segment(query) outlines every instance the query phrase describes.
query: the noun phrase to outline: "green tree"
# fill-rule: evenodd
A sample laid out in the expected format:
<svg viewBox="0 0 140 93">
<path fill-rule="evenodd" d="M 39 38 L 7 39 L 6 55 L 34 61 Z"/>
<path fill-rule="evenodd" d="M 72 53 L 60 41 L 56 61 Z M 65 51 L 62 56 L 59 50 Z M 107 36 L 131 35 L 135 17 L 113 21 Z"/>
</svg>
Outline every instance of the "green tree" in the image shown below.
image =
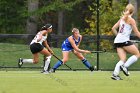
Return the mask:
<svg viewBox="0 0 140 93">
<path fill-rule="evenodd" d="M 57 24 L 58 16 L 59 11 L 72 11 L 74 6 L 79 3 L 85 0 L 39 0 L 39 6 L 38 10 L 30 12 L 28 12 L 28 0 L 0 0 L 0 33 L 26 33 L 26 23 L 28 18 L 32 16 L 36 16 L 40 19 L 36 20 L 36 22 L 39 27 L 38 28 L 44 24 L 44 23 L 49 22 L 49 20 L 53 21 L 54 19 L 56 24 Z M 47 14 L 48 15 L 54 17 L 52 18 L 48 18 Z M 32 1 L 34 0 L 30 0 Z"/>
<path fill-rule="evenodd" d="M 114 0 L 114 2 L 111 0 L 100 0 L 100 15 L 99 19 L 100 19 L 99 23 L 100 27 L 99 26 L 100 34 L 101 35 L 113 35 L 111 29 L 114 24 L 118 21 L 124 8 L 128 2 L 127 0 L 122 0 L 119 2 L 115 2 Z M 84 20 L 89 24 L 89 28 L 85 28 L 85 32 L 84 33 L 86 34 L 95 35 L 97 34 L 96 29 L 96 2 L 95 2 L 91 5 L 93 6 L 89 6 L 89 9 L 92 13 L 92 15 Z M 100 45 L 102 46 L 100 46 L 101 48 L 104 47 L 111 49 L 112 47 L 112 45 L 108 44 L 112 41 L 108 40 L 101 40 Z"/>
<path fill-rule="evenodd" d="M 0 33 L 23 33 L 25 31 L 24 27 L 26 24 L 25 22 L 26 18 L 21 15 L 23 11 L 27 10 L 26 9 L 24 0 L 0 0 Z"/>
<path fill-rule="evenodd" d="M 55 31 L 58 31 L 57 34 L 62 34 L 63 32 L 61 31 L 64 31 L 65 25 L 64 27 L 65 23 L 64 25 L 65 19 L 64 21 L 65 16 L 65 12 L 68 11 L 72 11 L 74 10 L 73 7 L 83 1 L 85 0 L 53 0 L 51 1 L 41 0 L 41 2 L 40 6 L 38 10 L 31 13 L 29 14 L 32 15 L 36 15 L 38 16 L 40 21 L 39 23 L 42 24 L 47 22 L 54 21 L 52 22 L 56 24 L 54 25 L 53 23 L 53 25 L 55 29 Z"/>
</svg>

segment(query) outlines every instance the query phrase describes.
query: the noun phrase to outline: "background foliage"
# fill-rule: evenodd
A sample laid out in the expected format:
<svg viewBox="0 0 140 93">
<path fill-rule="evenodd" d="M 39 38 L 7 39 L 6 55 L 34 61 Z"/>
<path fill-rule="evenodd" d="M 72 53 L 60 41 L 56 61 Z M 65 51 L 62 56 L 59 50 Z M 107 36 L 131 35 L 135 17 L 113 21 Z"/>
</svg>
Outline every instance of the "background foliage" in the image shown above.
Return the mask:
<svg viewBox="0 0 140 93">
<path fill-rule="evenodd" d="M 100 29 L 99 31 L 100 35 L 113 35 L 112 31 L 111 30 L 112 26 L 118 21 L 121 15 L 121 14 L 128 2 L 128 0 L 122 0 L 122 1 L 118 3 L 119 2 L 112 2 L 112 0 L 100 0 L 100 6 L 99 11 L 100 9 L 100 14 L 99 21 L 100 19 L 99 26 L 100 26 L 99 29 Z M 85 20 L 89 25 L 89 27 L 87 28 L 85 28 L 85 34 L 95 35 L 97 34 L 96 27 L 96 22 L 97 22 L 96 20 L 97 16 L 96 16 L 97 14 L 96 9 L 97 11 L 96 6 L 96 2 L 93 2 L 91 6 L 89 6 L 89 10 L 91 11 L 91 16 L 86 17 Z M 110 49 L 112 49 L 112 44 L 109 44 L 113 42 L 114 41 L 106 40 L 101 40 L 100 47 L 103 48 L 101 47 L 105 48 L 103 47 Z"/>
<path fill-rule="evenodd" d="M 26 24 L 26 17 L 22 16 L 22 14 L 26 9 L 27 11 L 26 6 L 26 2 L 25 4 L 24 0 L 0 0 L 0 33 L 24 33 Z"/>
<path fill-rule="evenodd" d="M 65 24 L 63 33 L 65 34 L 69 34 L 69 30 L 73 27 L 78 27 L 83 33 L 84 34 L 89 34 L 91 35 L 96 34 L 96 0 L 46 0 L 39 0 L 39 6 L 38 10 L 34 11 L 35 12 L 28 13 L 28 0 L 11 0 L 13 1 L 5 0 L 0 0 L 0 33 L 26 33 L 26 26 L 27 18 L 32 15 L 37 15 L 38 17 L 38 19 L 36 23 L 38 24 L 38 30 L 44 23 L 51 22 L 53 25 L 54 23 L 55 30 L 57 30 L 58 12 L 63 10 L 64 12 L 64 22 Z M 115 2 L 111 0 L 100 0 L 100 33 L 103 34 L 111 35 L 110 31 L 112 26 L 118 19 L 124 7 L 127 3 L 128 0 L 122 0 L 119 2 Z"/>
</svg>

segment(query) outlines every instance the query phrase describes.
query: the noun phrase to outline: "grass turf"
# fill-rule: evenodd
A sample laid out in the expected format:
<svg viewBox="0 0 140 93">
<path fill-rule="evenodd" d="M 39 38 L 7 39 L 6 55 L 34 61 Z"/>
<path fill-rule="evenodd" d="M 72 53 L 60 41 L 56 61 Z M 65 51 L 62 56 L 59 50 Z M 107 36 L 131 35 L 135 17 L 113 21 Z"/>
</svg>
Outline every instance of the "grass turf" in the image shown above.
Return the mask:
<svg viewBox="0 0 140 93">
<path fill-rule="evenodd" d="M 124 80 L 116 81 L 111 79 L 110 77 L 112 73 L 113 72 L 105 71 L 97 71 L 93 72 L 87 71 L 58 71 L 55 73 L 49 74 L 47 75 L 39 73 L 41 72 L 35 71 L 0 71 L 0 93 L 139 93 L 140 91 L 139 89 L 140 85 L 140 72 L 138 71 L 133 71 L 129 72 L 131 73 L 129 77 L 124 76 L 121 72 L 121 75 L 123 79 Z"/>
<path fill-rule="evenodd" d="M 28 45 L 16 44 L 4 43 L 0 43 L 0 67 L 17 67 L 17 63 L 19 58 L 32 58 L 32 55 L 29 49 L 29 47 Z M 105 53 L 100 53 L 99 56 L 99 69 L 104 70 L 113 70 L 116 64 L 119 60 L 119 59 L 116 52 L 109 52 L 109 50 Z M 79 60 L 72 52 L 69 56 L 69 61 L 67 62 L 67 66 L 68 65 L 74 69 L 86 69 L 86 68 L 81 61 L 82 60 Z M 91 53 L 93 54 L 83 54 L 84 56 L 93 66 L 97 65 L 97 57 L 96 53 Z M 24 64 L 23 67 L 42 67 L 43 63 L 43 55 L 40 54 L 39 59 L 39 63 L 37 64 Z M 62 53 L 60 48 L 52 48 L 56 56 L 60 58 L 61 60 L 62 56 Z M 129 68 L 130 69 L 134 70 L 138 70 L 140 67 L 140 61 L 139 59 L 136 63 Z M 52 57 L 51 60 L 51 66 L 53 66 L 58 60 L 56 58 Z M 60 69 L 67 69 L 67 67 L 65 66 L 61 66 Z M 128 56 L 130 56 L 129 54 Z"/>
</svg>

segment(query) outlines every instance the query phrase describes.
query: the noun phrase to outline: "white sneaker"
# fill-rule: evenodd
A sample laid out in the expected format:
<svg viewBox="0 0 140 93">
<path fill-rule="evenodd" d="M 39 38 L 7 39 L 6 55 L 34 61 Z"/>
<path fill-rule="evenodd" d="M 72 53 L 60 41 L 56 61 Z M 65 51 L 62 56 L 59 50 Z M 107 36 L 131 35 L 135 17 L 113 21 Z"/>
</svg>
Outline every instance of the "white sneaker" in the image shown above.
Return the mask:
<svg viewBox="0 0 140 93">
<path fill-rule="evenodd" d="M 116 80 L 123 80 L 118 74 L 117 76 L 113 74 L 111 77 L 111 79 Z"/>
<path fill-rule="evenodd" d="M 43 74 L 50 74 L 49 71 L 44 71 Z"/>
<path fill-rule="evenodd" d="M 55 69 L 50 69 L 49 73 L 50 72 L 51 73 L 55 73 Z"/>
<path fill-rule="evenodd" d="M 128 69 L 122 65 L 121 67 L 120 65 L 120 68 L 126 76 L 129 76 L 130 74 L 128 71 Z"/>
<path fill-rule="evenodd" d="M 21 58 L 19 58 L 18 62 L 18 66 L 20 69 L 23 64 L 23 59 Z"/>
</svg>

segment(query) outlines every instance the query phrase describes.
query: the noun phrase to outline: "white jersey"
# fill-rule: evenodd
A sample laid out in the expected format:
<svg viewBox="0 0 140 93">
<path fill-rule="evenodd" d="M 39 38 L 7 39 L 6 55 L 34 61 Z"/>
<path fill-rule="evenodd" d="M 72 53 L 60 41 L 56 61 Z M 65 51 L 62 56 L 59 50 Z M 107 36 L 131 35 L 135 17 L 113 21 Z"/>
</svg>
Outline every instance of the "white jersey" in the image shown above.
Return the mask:
<svg viewBox="0 0 140 93">
<path fill-rule="evenodd" d="M 131 25 L 126 23 L 122 18 L 120 21 L 119 30 L 117 35 L 114 41 L 114 43 L 122 43 L 130 40 L 130 35 L 132 31 L 132 26 Z"/>
<path fill-rule="evenodd" d="M 39 38 L 39 34 L 41 34 L 41 32 L 38 32 L 37 34 L 31 42 L 30 45 L 34 43 L 40 43 L 42 46 L 43 40 L 44 42 L 47 38 L 47 34 L 46 36 L 42 36 L 42 39 L 41 40 L 37 42 L 37 41 Z"/>
</svg>

